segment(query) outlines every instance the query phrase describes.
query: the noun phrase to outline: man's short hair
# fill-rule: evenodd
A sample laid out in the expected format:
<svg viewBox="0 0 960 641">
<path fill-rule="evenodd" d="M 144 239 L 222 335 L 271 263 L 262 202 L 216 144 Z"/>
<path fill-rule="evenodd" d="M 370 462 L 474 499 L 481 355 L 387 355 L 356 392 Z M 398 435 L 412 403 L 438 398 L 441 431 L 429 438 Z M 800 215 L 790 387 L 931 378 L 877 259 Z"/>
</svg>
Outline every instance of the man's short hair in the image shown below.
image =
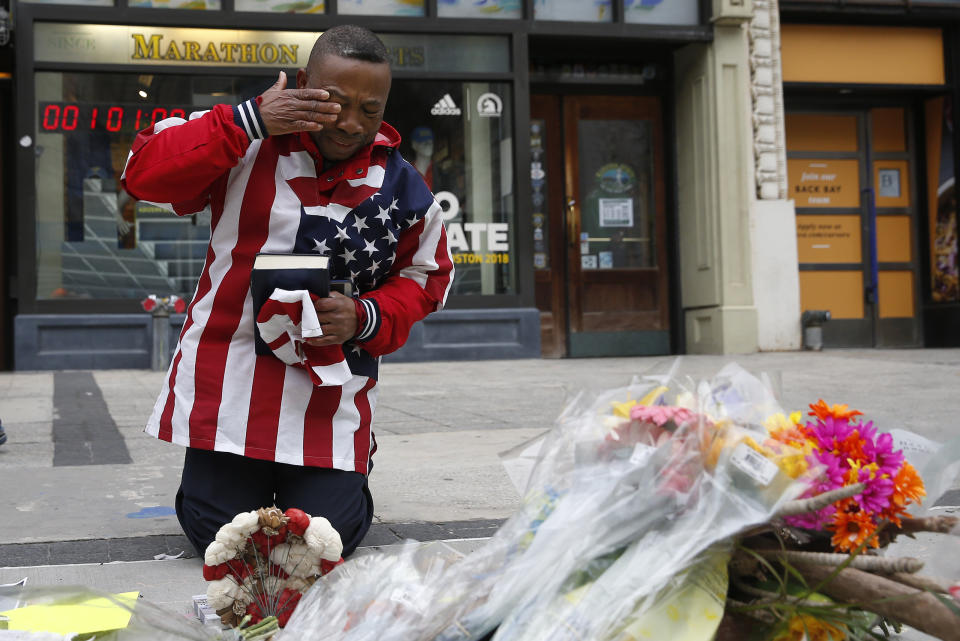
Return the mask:
<svg viewBox="0 0 960 641">
<path fill-rule="evenodd" d="M 389 63 L 389 57 L 388 50 L 381 40 L 369 29 L 355 25 L 338 25 L 323 32 L 316 41 L 310 55 L 310 60 L 320 60 L 323 56 L 332 55 L 374 63 Z"/>
</svg>

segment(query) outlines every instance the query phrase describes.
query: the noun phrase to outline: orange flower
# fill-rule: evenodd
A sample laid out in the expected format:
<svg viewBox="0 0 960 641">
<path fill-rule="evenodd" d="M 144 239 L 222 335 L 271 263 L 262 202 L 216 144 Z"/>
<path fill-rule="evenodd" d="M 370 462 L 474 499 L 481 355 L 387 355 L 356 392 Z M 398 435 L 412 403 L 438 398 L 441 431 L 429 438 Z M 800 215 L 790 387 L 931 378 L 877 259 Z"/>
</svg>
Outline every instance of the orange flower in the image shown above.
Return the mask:
<svg viewBox="0 0 960 641">
<path fill-rule="evenodd" d="M 773 641 L 801 641 L 805 640 L 814 641 L 842 641 L 847 638 L 846 633 L 839 628 L 826 622 L 806 614 L 800 614 L 791 618 L 787 629 L 776 637 Z"/>
<path fill-rule="evenodd" d="M 816 404 L 810 404 L 811 411 L 809 415 L 814 416 L 823 421 L 828 417 L 832 417 L 836 419 L 840 419 L 849 420 L 855 416 L 864 414 L 857 410 L 850 410 L 846 404 L 840 404 L 829 406 L 820 398 Z"/>
<path fill-rule="evenodd" d="M 875 531 L 876 527 L 869 515 L 859 508 L 855 500 L 851 499 L 846 499 L 838 503 L 838 509 L 831 523 L 827 524 L 826 529 L 834 531 L 831 542 L 835 550 L 842 552 L 848 552 L 858 547 Z M 869 544 L 873 547 L 878 547 L 877 537 L 872 537 Z"/>
<path fill-rule="evenodd" d="M 841 441 L 836 442 L 836 447 L 832 453 L 844 459 L 848 459 L 862 463 L 868 461 L 868 458 L 864 451 L 863 447 L 866 441 L 861 436 L 859 430 L 854 429 L 846 438 Z"/>
<path fill-rule="evenodd" d="M 890 507 L 883 512 L 881 516 L 890 520 L 899 526 L 900 522 L 899 516 L 907 516 L 906 506 L 910 502 L 918 503 L 926 494 L 922 480 L 917 471 L 910 463 L 905 461 L 893 479 L 894 490 L 890 500 Z"/>
<path fill-rule="evenodd" d="M 907 501 L 919 502 L 926 494 L 923 482 L 916 469 L 908 462 L 904 461 L 900 469 L 894 477 L 894 488 L 893 501 L 900 505 L 906 505 Z"/>
</svg>

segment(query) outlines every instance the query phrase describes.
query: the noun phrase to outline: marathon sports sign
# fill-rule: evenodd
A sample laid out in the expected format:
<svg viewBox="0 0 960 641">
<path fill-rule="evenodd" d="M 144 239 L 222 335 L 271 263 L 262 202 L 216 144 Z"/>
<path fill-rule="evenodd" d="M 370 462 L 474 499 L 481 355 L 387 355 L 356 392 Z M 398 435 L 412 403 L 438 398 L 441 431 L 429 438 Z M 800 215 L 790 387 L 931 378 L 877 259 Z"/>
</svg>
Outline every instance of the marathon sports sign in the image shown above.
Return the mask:
<svg viewBox="0 0 960 641">
<path fill-rule="evenodd" d="M 37 22 L 35 26 L 34 55 L 38 62 L 64 62 L 94 64 L 221 66 L 304 68 L 313 45 L 320 32 L 270 31 Z M 493 72 L 497 66 L 509 69 L 508 39 L 497 36 L 464 36 L 383 34 L 381 38 L 387 47 L 394 68 L 428 71 L 476 71 L 474 62 L 469 70 L 460 58 L 449 55 L 450 47 L 465 45 L 450 39 L 475 39 L 480 54 L 486 51 L 490 55 L 477 57 Z M 459 107 L 445 107 L 459 112 Z"/>
</svg>

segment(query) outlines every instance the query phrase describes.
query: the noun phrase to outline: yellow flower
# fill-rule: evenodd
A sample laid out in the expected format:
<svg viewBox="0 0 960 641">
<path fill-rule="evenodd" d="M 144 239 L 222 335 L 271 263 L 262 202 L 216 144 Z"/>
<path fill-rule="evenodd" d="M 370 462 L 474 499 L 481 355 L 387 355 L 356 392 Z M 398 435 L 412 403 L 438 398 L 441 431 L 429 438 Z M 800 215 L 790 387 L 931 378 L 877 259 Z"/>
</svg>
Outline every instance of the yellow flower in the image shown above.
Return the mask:
<svg viewBox="0 0 960 641">
<path fill-rule="evenodd" d="M 613 415 L 621 418 L 630 419 L 630 412 L 631 408 L 637 405 L 649 406 L 656 402 L 658 398 L 668 391 L 668 387 L 660 386 L 647 393 L 640 401 L 634 400 L 630 400 L 623 402 L 613 402 Z"/>
<path fill-rule="evenodd" d="M 778 432 L 792 430 L 802 419 L 802 413 L 798 411 L 785 416 L 783 413 L 776 413 L 770 416 L 764 421 L 764 425 L 772 435 Z"/>
<path fill-rule="evenodd" d="M 626 402 L 618 403 L 616 402 L 612 403 L 613 407 L 613 415 L 620 418 L 630 419 L 630 409 L 637 404 L 637 400 L 631 400 Z"/>
</svg>

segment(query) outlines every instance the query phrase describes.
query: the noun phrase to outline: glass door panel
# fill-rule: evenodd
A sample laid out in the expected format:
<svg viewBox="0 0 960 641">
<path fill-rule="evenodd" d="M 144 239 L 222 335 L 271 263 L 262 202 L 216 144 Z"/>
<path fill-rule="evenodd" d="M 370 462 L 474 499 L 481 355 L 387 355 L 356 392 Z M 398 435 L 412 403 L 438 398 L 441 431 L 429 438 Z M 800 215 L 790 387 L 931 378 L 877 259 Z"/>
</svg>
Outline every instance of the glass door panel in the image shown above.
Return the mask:
<svg viewBox="0 0 960 641">
<path fill-rule="evenodd" d="M 563 99 L 567 202 L 569 355 L 646 354 L 669 352 L 667 276 L 665 250 L 662 130 L 660 104 L 656 97 L 568 96 Z"/>
</svg>

